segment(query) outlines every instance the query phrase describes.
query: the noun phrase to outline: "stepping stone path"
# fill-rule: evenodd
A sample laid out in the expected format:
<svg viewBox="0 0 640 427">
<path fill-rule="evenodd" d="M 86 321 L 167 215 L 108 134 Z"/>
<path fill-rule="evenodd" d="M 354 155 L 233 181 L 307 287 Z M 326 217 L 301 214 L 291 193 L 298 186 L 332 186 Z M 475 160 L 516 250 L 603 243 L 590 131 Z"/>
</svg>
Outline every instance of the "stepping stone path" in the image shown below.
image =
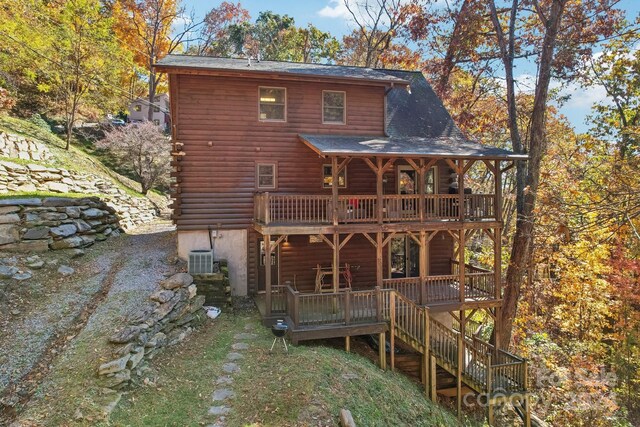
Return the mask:
<svg viewBox="0 0 640 427">
<path fill-rule="evenodd" d="M 244 341 L 250 341 L 257 338 L 256 334 L 249 332 L 244 332 L 234 335 L 235 343 L 231 345 L 232 351 L 228 353 L 226 357 L 228 362 L 223 364 L 222 369 L 224 374 L 217 377 L 215 381 L 216 388 L 212 394 L 212 400 L 215 406 L 211 406 L 208 412 L 209 416 L 216 417 L 216 421 L 212 424 L 210 424 L 206 427 L 226 427 L 226 415 L 232 411 L 231 400 L 235 397 L 235 393 L 229 387 L 233 382 L 233 374 L 240 371 L 240 367 L 237 362 L 241 361 L 245 356 L 239 352 L 249 348 L 249 344 Z M 250 324 L 245 324 L 244 331 L 250 331 L 254 329 L 254 325 Z"/>
</svg>

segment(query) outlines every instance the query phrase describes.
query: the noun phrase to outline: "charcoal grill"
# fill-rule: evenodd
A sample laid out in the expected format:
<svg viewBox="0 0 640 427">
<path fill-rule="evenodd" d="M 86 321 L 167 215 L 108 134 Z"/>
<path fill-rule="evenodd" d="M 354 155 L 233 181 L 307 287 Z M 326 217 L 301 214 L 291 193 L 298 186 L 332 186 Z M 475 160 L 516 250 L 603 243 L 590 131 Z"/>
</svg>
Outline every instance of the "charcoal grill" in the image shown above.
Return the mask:
<svg viewBox="0 0 640 427">
<path fill-rule="evenodd" d="M 288 330 L 288 325 L 282 320 L 277 320 L 275 324 L 271 326 L 271 330 L 274 336 L 274 340 L 271 347 L 270 351 L 272 351 L 277 341 L 281 339 L 284 346 L 285 351 L 288 352 L 288 348 L 286 343 L 285 336 Z"/>
</svg>

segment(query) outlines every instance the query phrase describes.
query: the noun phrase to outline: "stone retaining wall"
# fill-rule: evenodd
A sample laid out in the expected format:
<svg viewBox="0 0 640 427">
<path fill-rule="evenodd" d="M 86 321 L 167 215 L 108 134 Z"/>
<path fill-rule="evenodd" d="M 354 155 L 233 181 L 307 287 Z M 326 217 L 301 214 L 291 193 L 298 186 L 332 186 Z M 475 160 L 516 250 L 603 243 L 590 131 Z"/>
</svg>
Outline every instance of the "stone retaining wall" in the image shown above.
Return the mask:
<svg viewBox="0 0 640 427">
<path fill-rule="evenodd" d="M 10 134 L 4 131 L 0 130 L 0 156 L 29 160 L 44 161 L 51 159 L 52 155 L 49 150 L 45 145 L 30 138 L 18 135 Z"/>
<path fill-rule="evenodd" d="M 0 251 L 35 252 L 64 249 L 88 247 L 97 241 L 106 240 L 108 236 L 114 236 L 119 234 L 121 230 L 115 210 L 96 197 L 88 198 L 66 198 L 51 197 L 45 198 L 0 199 Z"/>
<path fill-rule="evenodd" d="M 156 207 L 146 197 L 135 197 L 128 194 L 111 181 L 96 175 L 71 171 L 65 169 L 49 167 L 38 164 L 30 164 L 24 165 L 6 161 L 0 161 L 0 193 L 23 192 L 27 193 L 36 191 L 62 193 L 100 194 L 104 201 L 114 209 L 120 220 L 121 227 L 125 230 L 132 228 L 140 224 L 147 223 L 155 218 L 159 214 Z"/>
<path fill-rule="evenodd" d="M 149 303 L 130 316 L 128 325 L 114 334 L 109 340 L 113 347 L 112 353 L 105 355 L 104 360 L 110 360 L 98 366 L 98 374 L 102 386 L 119 390 L 143 380 L 147 368 L 146 363 L 162 348 L 179 342 L 192 332 L 193 328 L 206 317 L 202 309 L 205 299 L 204 295 L 196 295 L 196 286 L 193 282 L 193 277 L 186 273 L 178 273 L 161 282 L 161 289 L 151 295 Z"/>
</svg>

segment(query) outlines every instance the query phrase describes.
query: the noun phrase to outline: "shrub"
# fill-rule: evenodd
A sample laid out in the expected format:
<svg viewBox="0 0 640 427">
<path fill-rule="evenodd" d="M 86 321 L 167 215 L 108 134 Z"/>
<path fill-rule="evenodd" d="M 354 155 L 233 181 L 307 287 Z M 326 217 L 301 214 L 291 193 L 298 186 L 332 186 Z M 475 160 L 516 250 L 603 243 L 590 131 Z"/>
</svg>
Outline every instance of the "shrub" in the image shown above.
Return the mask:
<svg viewBox="0 0 640 427">
<path fill-rule="evenodd" d="M 40 114 L 36 113 L 35 113 L 31 115 L 31 117 L 27 120 L 31 123 L 49 132 L 51 132 L 51 128 L 48 122 L 45 121 Z"/>
<path fill-rule="evenodd" d="M 117 127 L 107 133 L 104 139 L 95 144 L 98 148 L 105 149 L 112 153 L 121 164 L 123 168 L 129 169 L 142 188 L 142 193 L 146 195 L 149 190 L 155 186 L 164 185 L 169 182 L 170 164 L 170 147 L 169 138 L 163 133 L 159 127 L 150 122 L 146 122 L 138 124 L 132 124 L 122 127 Z"/>
</svg>

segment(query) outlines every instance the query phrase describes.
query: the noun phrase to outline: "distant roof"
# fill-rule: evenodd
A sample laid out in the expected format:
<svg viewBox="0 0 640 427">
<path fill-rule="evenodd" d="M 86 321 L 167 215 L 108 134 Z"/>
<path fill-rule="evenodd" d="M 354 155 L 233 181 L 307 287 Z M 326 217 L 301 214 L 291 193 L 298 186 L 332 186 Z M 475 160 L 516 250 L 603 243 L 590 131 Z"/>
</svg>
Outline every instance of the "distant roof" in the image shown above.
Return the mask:
<svg viewBox="0 0 640 427">
<path fill-rule="evenodd" d="M 225 71 L 240 71 L 252 73 L 281 74 L 303 76 L 316 76 L 339 79 L 368 81 L 375 82 L 400 84 L 406 86 L 409 82 L 401 78 L 375 69 L 362 67 L 332 65 L 274 61 L 261 61 L 251 60 L 251 66 L 247 59 L 241 59 L 186 55 L 168 55 L 154 65 L 161 69 L 176 68 Z"/>
<path fill-rule="evenodd" d="M 380 155 L 395 156 L 458 158 L 496 159 L 526 159 L 527 155 L 519 155 L 503 149 L 489 146 L 467 140 L 462 141 L 456 138 L 442 136 L 442 137 L 394 136 L 391 137 L 361 136 L 318 135 L 300 134 L 299 136 L 306 145 L 319 154 L 324 156 L 329 155 L 372 156 Z"/>
</svg>

